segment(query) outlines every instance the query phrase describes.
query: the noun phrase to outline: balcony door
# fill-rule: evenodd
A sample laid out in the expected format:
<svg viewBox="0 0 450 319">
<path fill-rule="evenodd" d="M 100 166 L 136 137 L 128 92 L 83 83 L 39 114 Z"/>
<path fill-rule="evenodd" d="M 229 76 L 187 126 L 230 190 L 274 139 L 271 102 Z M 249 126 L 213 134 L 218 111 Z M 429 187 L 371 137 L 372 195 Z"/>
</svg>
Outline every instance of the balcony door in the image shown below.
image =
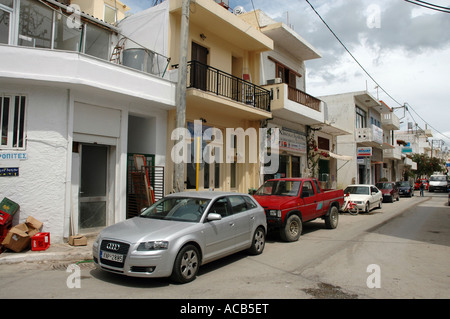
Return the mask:
<svg viewBox="0 0 450 319">
<path fill-rule="evenodd" d="M 191 60 L 200 63 L 194 63 L 191 72 L 191 85 L 196 88 L 203 90 L 207 90 L 207 61 L 208 49 L 198 44 L 193 42 L 191 52 Z"/>
</svg>

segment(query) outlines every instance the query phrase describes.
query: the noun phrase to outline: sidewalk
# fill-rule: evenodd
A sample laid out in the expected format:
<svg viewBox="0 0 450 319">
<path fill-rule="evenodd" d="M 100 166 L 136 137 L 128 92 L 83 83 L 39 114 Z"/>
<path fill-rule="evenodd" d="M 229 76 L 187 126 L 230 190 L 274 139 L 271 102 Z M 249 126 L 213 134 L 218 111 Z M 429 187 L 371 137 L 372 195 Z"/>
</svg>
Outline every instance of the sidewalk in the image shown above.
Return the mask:
<svg viewBox="0 0 450 319">
<path fill-rule="evenodd" d="M 50 247 L 44 251 L 33 251 L 30 249 L 17 253 L 10 250 L 7 250 L 0 254 L 0 265 L 5 264 L 11 264 L 25 262 L 31 262 L 48 261 L 52 262 L 57 261 L 75 261 L 92 260 L 92 244 L 96 237 L 97 236 L 87 236 L 88 242 L 86 246 L 71 246 L 67 243 L 62 243 L 50 244 Z"/>
</svg>

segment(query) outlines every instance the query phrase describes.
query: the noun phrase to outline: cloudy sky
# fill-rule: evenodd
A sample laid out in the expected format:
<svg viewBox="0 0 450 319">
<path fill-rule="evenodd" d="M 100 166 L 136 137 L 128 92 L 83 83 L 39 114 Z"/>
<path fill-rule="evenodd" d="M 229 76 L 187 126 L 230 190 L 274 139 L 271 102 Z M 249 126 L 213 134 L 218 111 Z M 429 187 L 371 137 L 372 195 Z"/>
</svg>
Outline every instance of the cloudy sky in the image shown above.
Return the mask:
<svg viewBox="0 0 450 319">
<path fill-rule="evenodd" d="M 409 112 L 405 112 L 401 107 L 394 112 L 403 122 L 401 129 L 406 129 L 407 122 L 417 123 L 420 128 L 425 128 L 426 122 L 433 133 L 436 146 L 441 139 L 450 150 L 450 14 L 420 7 L 402 0 L 309 0 L 319 14 L 363 67 L 388 94 L 378 87 L 351 57 L 315 13 L 305 0 L 229 0 L 230 7 L 242 6 L 247 12 L 256 9 L 260 9 L 277 21 L 282 21 L 290 26 L 321 53 L 322 58 L 307 62 L 306 90 L 309 94 L 317 96 L 365 90 L 387 103 L 391 107 L 399 107 L 405 104 L 409 105 Z M 133 13 L 152 6 L 153 0 L 120 0 L 132 8 Z M 426 2 L 445 7 L 450 7 L 450 0 L 430 0 Z"/>
</svg>

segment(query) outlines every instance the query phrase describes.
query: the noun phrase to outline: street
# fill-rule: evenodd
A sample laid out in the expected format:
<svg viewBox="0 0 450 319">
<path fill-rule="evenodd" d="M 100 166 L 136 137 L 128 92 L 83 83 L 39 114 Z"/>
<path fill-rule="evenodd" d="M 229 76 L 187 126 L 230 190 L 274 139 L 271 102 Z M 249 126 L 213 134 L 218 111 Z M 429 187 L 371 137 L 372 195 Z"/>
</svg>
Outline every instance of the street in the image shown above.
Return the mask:
<svg viewBox="0 0 450 319">
<path fill-rule="evenodd" d="M 264 253 L 258 256 L 251 256 L 243 252 L 201 267 L 197 279 L 191 283 L 183 285 L 174 284 L 167 279 L 147 279 L 126 277 L 95 269 L 93 263 L 79 263 L 80 274 L 76 279 L 75 272 L 67 271 L 72 263 L 26 263 L 2 265 L 0 269 L 0 299 L 17 298 L 100 298 L 211 299 L 298 299 L 327 298 L 362 299 L 431 298 L 450 299 L 450 208 L 447 204 L 447 193 L 425 193 L 425 197 L 419 197 L 417 191 L 415 197 L 401 198 L 399 202 L 385 203 L 381 209 L 372 210 L 370 214 L 351 215 L 341 214 L 338 228 L 334 230 L 326 229 L 322 220 L 317 220 L 304 225 L 303 234 L 298 242 L 288 243 L 282 242 L 276 234 L 269 234 Z"/>
</svg>

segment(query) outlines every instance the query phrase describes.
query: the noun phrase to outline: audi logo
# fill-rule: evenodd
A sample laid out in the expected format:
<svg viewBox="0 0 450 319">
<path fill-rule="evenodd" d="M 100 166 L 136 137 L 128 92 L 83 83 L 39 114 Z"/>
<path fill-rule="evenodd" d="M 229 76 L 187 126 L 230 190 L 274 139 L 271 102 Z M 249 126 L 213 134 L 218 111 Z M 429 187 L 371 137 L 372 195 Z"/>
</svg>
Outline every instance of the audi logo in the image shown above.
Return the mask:
<svg viewBox="0 0 450 319">
<path fill-rule="evenodd" d="M 120 244 L 116 243 L 108 243 L 106 246 L 107 249 L 111 250 L 118 251 L 120 247 Z"/>
</svg>

